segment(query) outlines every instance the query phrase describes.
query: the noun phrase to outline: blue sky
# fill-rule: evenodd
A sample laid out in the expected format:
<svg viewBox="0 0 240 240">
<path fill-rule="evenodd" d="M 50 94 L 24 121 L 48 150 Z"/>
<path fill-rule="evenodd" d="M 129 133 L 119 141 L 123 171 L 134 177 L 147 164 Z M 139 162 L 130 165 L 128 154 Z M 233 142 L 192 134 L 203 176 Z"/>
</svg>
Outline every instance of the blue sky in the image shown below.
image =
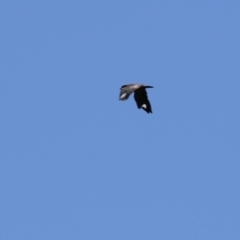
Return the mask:
<svg viewBox="0 0 240 240">
<path fill-rule="evenodd" d="M 99 0 L 77 1 L 12 1 L 0 2 L 0 24 L 1 28 L 0 49 L 0 105 L 1 111 L 0 160 L 0 238 L 6 240 L 78 239 L 89 240 L 123 239 L 212 240 L 240 239 L 240 93 L 240 27 L 240 1 L 124 1 L 103 1 Z M 125 103 L 118 100 L 120 86 L 130 83 L 142 83 L 155 86 L 147 92 L 152 105 L 153 115 L 138 109 L 132 96 Z"/>
</svg>

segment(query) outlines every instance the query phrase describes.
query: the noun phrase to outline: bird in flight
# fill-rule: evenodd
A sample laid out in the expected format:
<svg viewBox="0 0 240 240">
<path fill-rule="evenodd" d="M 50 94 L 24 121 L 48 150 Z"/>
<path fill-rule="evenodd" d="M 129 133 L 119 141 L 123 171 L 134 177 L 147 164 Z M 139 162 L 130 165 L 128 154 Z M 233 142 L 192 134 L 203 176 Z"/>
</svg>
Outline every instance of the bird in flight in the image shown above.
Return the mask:
<svg viewBox="0 0 240 240">
<path fill-rule="evenodd" d="M 149 86 L 141 84 L 129 84 L 127 85 L 123 85 L 120 89 L 120 93 L 119 100 L 127 100 L 130 95 L 134 92 L 134 98 L 137 104 L 137 106 L 139 109 L 141 108 L 147 112 L 148 113 L 152 113 L 151 105 L 148 99 L 146 88 L 154 88 L 151 86 Z"/>
</svg>

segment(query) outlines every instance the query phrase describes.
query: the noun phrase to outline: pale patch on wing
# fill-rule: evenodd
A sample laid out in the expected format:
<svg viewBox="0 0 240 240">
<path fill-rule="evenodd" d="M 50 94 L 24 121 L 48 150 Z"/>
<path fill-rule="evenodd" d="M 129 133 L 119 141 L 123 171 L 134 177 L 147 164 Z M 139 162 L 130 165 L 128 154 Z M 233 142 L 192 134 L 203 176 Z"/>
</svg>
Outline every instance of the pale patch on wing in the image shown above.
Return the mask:
<svg viewBox="0 0 240 240">
<path fill-rule="evenodd" d="M 144 105 L 143 103 L 142 108 L 145 108 L 146 110 L 147 107 L 145 103 Z"/>
<path fill-rule="evenodd" d="M 128 98 L 131 94 L 132 93 L 124 92 L 122 94 L 121 92 L 119 99 L 122 100 L 127 100 Z"/>
<path fill-rule="evenodd" d="M 125 99 L 127 95 L 127 93 L 123 93 L 120 97 L 121 100 Z"/>
</svg>

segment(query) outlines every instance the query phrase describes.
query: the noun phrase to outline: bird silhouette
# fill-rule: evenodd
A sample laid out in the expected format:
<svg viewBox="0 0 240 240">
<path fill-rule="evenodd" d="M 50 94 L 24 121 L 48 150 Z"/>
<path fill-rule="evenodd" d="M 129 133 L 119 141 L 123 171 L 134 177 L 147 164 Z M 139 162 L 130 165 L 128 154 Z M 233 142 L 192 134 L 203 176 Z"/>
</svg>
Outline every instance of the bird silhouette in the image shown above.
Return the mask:
<svg viewBox="0 0 240 240">
<path fill-rule="evenodd" d="M 151 105 L 148 99 L 146 88 L 153 88 L 153 86 L 151 86 L 140 84 L 129 84 L 127 85 L 123 85 L 120 89 L 120 93 L 119 100 L 127 100 L 130 95 L 134 92 L 134 98 L 137 104 L 137 106 L 139 109 L 141 108 L 147 112 L 148 113 L 152 113 Z"/>
</svg>

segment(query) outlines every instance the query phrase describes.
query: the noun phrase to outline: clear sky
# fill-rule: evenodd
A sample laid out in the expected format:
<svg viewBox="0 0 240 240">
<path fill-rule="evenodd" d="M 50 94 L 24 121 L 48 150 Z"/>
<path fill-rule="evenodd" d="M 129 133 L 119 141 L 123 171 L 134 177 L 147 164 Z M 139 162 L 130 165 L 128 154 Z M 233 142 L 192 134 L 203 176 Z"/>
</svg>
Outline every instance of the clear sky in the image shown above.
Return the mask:
<svg viewBox="0 0 240 240">
<path fill-rule="evenodd" d="M 204 0 L 200 1 L 140 0 L 103 1 L 99 0 L 29 1 L 3 0 L 0 4 L 0 110 L 0 240 L 66 240 L 123 240 L 127 239 L 176 240 L 240 240 L 240 1 Z M 152 105 L 153 115 L 138 109 L 132 96 L 125 102 L 118 101 L 120 86 L 130 83 L 141 83 L 155 86 L 147 92 Z"/>
</svg>

